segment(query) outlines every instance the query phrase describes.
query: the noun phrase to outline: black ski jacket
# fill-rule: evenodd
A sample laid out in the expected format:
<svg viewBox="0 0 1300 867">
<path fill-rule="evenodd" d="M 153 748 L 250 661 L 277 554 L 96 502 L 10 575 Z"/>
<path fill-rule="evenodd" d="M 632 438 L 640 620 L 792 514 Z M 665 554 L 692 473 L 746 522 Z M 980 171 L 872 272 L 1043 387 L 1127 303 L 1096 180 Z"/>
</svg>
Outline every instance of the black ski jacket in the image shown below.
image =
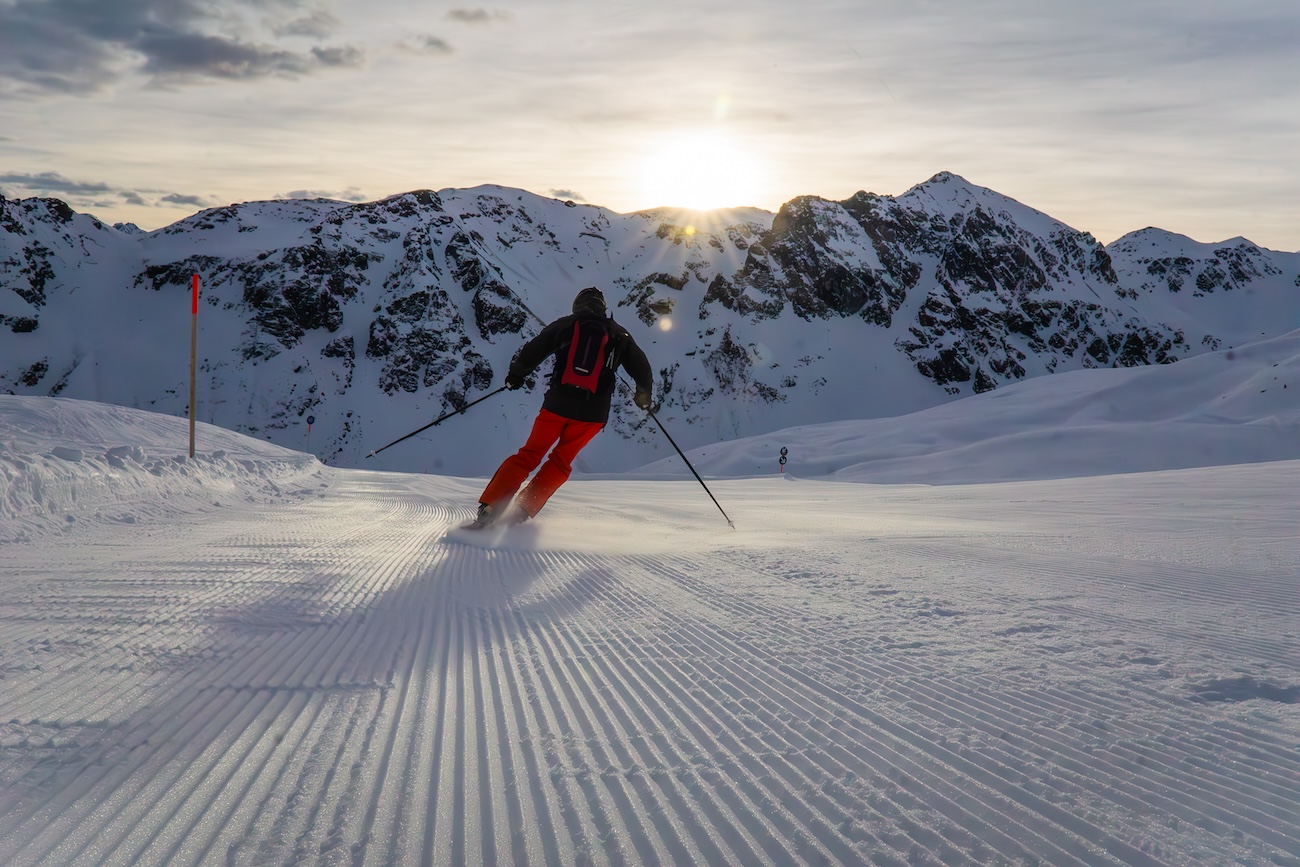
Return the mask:
<svg viewBox="0 0 1300 867">
<path fill-rule="evenodd" d="M 617 368 L 625 369 L 635 382 L 637 391 L 647 395 L 652 394 L 653 382 L 652 369 L 646 356 L 627 331 L 609 317 L 581 313 L 564 316 L 548 325 L 517 352 L 509 367 L 508 379 L 521 380 L 532 372 L 550 356 L 554 356 L 554 363 L 542 408 L 561 416 L 578 421 L 606 423 L 609 416 L 612 396 L 617 385 Z M 601 375 L 597 392 L 593 393 L 560 382 L 576 322 L 579 318 L 597 318 L 604 321 L 612 335 L 606 351 L 612 354 L 613 364 L 607 364 Z"/>
</svg>

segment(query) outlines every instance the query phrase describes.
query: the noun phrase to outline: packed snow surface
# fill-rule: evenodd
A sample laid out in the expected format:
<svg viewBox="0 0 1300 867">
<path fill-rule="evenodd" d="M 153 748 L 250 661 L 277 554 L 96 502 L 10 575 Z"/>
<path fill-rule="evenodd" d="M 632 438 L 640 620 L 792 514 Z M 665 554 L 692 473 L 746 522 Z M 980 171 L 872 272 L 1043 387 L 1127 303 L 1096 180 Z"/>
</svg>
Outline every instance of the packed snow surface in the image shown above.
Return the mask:
<svg viewBox="0 0 1300 867">
<path fill-rule="evenodd" d="M 1034 381 L 910 417 L 789 431 L 790 472 L 776 473 L 775 440 L 718 445 L 695 457 L 734 530 L 698 483 L 667 464 L 632 478 L 574 477 L 534 523 L 476 535 L 453 528 L 469 517 L 483 480 L 347 470 L 206 425 L 189 459 L 185 420 L 78 401 L 0 396 L 0 865 L 203 864 L 1300 864 L 1300 454 L 1279 444 L 1300 442 L 1294 345 L 1282 338 L 1209 366 L 1072 373 L 1050 397 Z"/>
</svg>

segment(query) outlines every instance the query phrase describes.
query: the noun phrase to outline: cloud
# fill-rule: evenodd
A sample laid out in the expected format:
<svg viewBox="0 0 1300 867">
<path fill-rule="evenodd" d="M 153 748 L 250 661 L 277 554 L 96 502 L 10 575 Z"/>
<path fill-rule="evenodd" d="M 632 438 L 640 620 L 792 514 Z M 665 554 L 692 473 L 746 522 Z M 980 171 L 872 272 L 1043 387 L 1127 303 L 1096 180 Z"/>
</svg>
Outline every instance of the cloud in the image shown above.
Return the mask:
<svg viewBox="0 0 1300 867">
<path fill-rule="evenodd" d="M 312 47 L 308 53 L 294 52 L 268 45 L 258 45 L 217 36 L 183 33 L 146 35 L 136 43 L 147 59 L 144 69 L 160 80 L 170 82 L 195 78 L 209 78 L 235 80 L 263 78 L 274 75 L 298 76 L 308 74 L 318 67 L 354 67 L 363 64 L 364 54 L 354 47 Z"/>
<path fill-rule="evenodd" d="M 569 200 L 577 202 L 587 202 L 586 198 L 580 194 L 571 190 L 561 189 L 551 189 L 548 194 L 552 198 L 563 200 Z"/>
<path fill-rule="evenodd" d="M 355 203 L 365 202 L 369 199 L 357 187 L 348 187 L 343 192 L 305 189 L 295 190 L 274 196 L 278 199 L 327 199 L 337 201 L 343 201 Z"/>
<path fill-rule="evenodd" d="M 7 189 L 21 189 L 37 195 L 65 195 L 88 196 L 119 192 L 116 188 L 104 182 L 82 182 L 69 179 L 56 172 L 45 172 L 37 174 L 15 173 L 0 173 L 0 185 Z"/>
<path fill-rule="evenodd" d="M 174 193 L 164 193 L 158 190 L 129 190 L 101 181 L 82 181 L 70 179 L 57 172 L 27 173 L 0 173 L 0 193 L 8 197 L 57 197 L 81 207 L 111 208 L 124 203 L 140 207 L 156 207 L 174 205 L 190 207 L 208 207 L 211 203 L 203 197 Z"/>
<path fill-rule="evenodd" d="M 364 51 L 353 46 L 338 46 L 322 47 L 318 46 L 311 49 L 311 54 L 319 65 L 323 67 L 347 67 L 354 68 L 364 65 L 365 59 Z"/>
<path fill-rule="evenodd" d="M 259 78 L 275 74 L 301 74 L 307 71 L 310 64 L 302 54 L 272 47 L 248 44 L 222 37 L 188 33 L 147 34 L 136 42 L 136 47 L 146 56 L 145 71 L 161 78 L 196 76 L 231 79 Z"/>
<path fill-rule="evenodd" d="M 455 50 L 445 39 L 429 34 L 421 34 L 398 44 L 397 48 L 405 52 L 419 54 L 450 54 Z"/>
<path fill-rule="evenodd" d="M 311 10 L 304 15 L 279 23 L 272 23 L 270 29 L 277 37 L 289 37 L 296 36 L 303 37 L 324 38 L 338 31 L 341 25 L 339 19 L 329 11 L 321 9 Z"/>
<path fill-rule="evenodd" d="M 509 13 L 497 11 L 491 11 L 480 8 L 472 9 L 453 9 L 447 13 L 446 18 L 457 23 L 480 26 L 508 21 L 512 18 Z"/>
<path fill-rule="evenodd" d="M 199 196 L 171 193 L 161 197 L 160 201 L 167 204 L 180 205 L 190 207 L 206 207 L 210 204 L 208 200 Z"/>
<path fill-rule="evenodd" d="M 290 47 L 275 43 L 275 38 L 322 38 L 338 29 L 339 22 L 328 9 L 300 0 L 0 0 L 0 92 L 85 94 L 105 89 L 141 71 L 160 83 L 172 84 L 211 80 L 252 80 L 273 76 L 302 76 L 333 68 L 360 66 L 364 53 L 353 46 Z"/>
</svg>

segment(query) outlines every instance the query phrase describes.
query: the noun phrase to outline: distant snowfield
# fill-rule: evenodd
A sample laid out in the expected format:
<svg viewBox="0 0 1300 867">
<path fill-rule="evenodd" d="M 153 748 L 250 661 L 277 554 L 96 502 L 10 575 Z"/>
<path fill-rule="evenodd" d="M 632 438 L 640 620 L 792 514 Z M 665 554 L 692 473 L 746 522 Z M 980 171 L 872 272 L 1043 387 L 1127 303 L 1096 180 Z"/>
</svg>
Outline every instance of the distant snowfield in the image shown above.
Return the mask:
<svg viewBox="0 0 1300 867">
<path fill-rule="evenodd" d="M 989 393 L 898 418 L 832 423 L 795 428 L 694 450 L 688 455 L 699 470 L 726 476 L 769 474 L 778 469 L 779 448 L 788 448 L 790 473 L 858 482 L 949 484 L 1075 477 L 1294 459 L 1300 459 L 1300 333 L 1299 329 L 1281 337 L 1225 351 L 1190 358 L 1169 366 L 1079 371 L 1033 378 Z M 649 475 L 688 474 L 680 460 L 668 459 L 644 468 Z"/>
<path fill-rule="evenodd" d="M 468 517 L 483 480 L 331 469 L 306 456 L 202 425 L 196 460 L 187 459 L 185 420 L 73 401 L 0 396 L 0 864 L 126 864 L 1300 864 L 1300 431 L 1294 409 L 1296 334 L 1211 363 L 1046 378 L 903 419 L 798 429 L 693 454 L 737 529 L 732 530 L 698 483 L 667 463 L 634 478 L 574 478 L 535 523 L 484 537 L 450 529 Z M 790 474 L 773 473 L 778 444 L 791 447 Z M 910 484 L 843 483 L 882 476 Z"/>
</svg>

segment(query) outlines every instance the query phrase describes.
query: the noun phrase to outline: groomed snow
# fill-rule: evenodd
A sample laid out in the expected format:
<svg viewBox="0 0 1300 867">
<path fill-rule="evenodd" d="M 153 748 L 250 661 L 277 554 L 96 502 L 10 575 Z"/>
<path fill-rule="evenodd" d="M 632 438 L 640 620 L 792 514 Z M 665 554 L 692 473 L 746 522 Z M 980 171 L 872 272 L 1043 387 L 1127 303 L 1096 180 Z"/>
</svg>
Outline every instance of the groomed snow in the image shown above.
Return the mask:
<svg viewBox="0 0 1300 867">
<path fill-rule="evenodd" d="M 477 537 L 450 529 L 468 517 L 483 480 L 346 470 L 205 425 L 189 460 L 185 420 L 77 401 L 0 396 L 0 864 L 1168 864 L 1300 864 L 1300 430 L 1295 336 L 1165 368 L 1052 376 L 905 418 L 798 429 L 765 440 L 718 445 L 692 456 L 737 528 L 731 529 L 697 482 L 666 462 L 633 478 L 575 477 L 533 524 Z M 774 473 L 779 443 L 791 447 L 790 473 Z"/>
</svg>

